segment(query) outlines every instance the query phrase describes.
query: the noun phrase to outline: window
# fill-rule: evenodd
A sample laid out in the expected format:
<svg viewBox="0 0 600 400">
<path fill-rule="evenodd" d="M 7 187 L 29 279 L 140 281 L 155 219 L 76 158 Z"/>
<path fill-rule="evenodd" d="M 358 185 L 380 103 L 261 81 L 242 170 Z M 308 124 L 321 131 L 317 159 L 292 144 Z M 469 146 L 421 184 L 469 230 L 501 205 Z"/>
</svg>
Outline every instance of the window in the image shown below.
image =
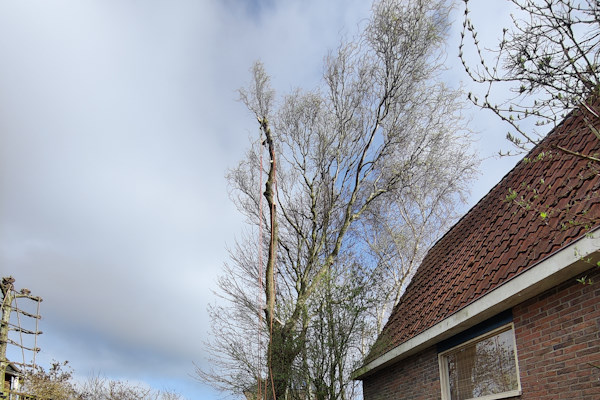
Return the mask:
<svg viewBox="0 0 600 400">
<path fill-rule="evenodd" d="M 520 395 L 520 383 L 514 333 L 513 324 L 511 323 L 468 341 L 439 354 L 442 394 L 442 400 L 467 400 L 472 399 L 489 400 L 498 399 Z"/>
</svg>

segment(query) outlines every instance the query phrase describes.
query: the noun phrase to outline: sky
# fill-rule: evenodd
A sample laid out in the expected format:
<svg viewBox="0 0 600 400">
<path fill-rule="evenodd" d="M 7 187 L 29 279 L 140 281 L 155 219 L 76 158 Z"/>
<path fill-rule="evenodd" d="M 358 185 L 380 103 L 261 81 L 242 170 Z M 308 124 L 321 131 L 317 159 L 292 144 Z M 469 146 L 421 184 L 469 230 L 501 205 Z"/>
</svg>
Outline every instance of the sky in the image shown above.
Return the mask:
<svg viewBox="0 0 600 400">
<path fill-rule="evenodd" d="M 231 202 L 224 174 L 240 160 L 250 142 L 259 138 L 255 120 L 238 100 L 236 90 L 250 80 L 249 68 L 256 59 L 262 60 L 280 94 L 299 86 L 311 89 L 319 84 L 324 56 L 343 36 L 352 37 L 369 16 L 370 3 L 363 0 L 5 0 L 0 2 L 0 276 L 14 276 L 17 289 L 25 287 L 43 298 L 39 361 L 45 366 L 51 360 L 69 360 L 79 378 L 98 373 L 110 378 L 146 383 L 155 388 L 173 390 L 190 399 L 219 398 L 219 394 L 193 378 L 194 363 L 202 367 L 207 361 L 203 343 L 209 336 L 208 304 L 216 301 L 216 280 L 227 257 L 227 249 L 243 229 L 244 220 Z M 492 158 L 500 149 L 510 148 L 504 137 L 506 130 L 490 113 L 469 108 L 470 128 L 478 132 L 477 152 L 484 160 L 464 211 L 477 202 L 518 160 Z M 457 11 L 449 42 L 446 78 L 452 86 L 471 86 L 457 59 L 458 35 L 462 21 Z M 486 3 L 485 9 L 472 10 L 486 28 L 483 37 L 496 38 L 502 28 L 493 29 L 509 15 L 502 2 Z"/>
</svg>

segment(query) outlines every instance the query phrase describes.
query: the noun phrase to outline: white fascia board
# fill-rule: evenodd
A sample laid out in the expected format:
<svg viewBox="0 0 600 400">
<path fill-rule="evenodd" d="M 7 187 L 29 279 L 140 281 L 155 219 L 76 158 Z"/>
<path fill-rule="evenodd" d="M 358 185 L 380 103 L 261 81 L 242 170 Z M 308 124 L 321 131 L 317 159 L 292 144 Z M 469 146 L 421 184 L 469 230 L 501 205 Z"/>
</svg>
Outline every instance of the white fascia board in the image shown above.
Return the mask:
<svg viewBox="0 0 600 400">
<path fill-rule="evenodd" d="M 513 278 L 421 333 L 396 347 L 355 371 L 353 375 L 354 379 L 362 379 L 386 366 L 410 356 L 458 333 L 547 290 L 593 267 L 600 258 L 600 232 L 596 230 L 585 235 L 571 244 L 547 257 L 534 266 Z"/>
</svg>

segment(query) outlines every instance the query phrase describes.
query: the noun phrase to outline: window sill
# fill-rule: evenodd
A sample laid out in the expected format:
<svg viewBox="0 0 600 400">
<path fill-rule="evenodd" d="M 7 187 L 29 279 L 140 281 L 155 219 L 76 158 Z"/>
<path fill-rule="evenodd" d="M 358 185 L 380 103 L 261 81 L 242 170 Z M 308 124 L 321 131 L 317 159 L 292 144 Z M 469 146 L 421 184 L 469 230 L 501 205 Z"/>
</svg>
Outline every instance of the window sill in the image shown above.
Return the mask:
<svg viewBox="0 0 600 400">
<path fill-rule="evenodd" d="M 468 400 L 492 400 L 503 399 L 522 395 L 521 390 L 512 390 L 514 391 L 505 392 L 479 397 L 467 399 Z"/>
</svg>

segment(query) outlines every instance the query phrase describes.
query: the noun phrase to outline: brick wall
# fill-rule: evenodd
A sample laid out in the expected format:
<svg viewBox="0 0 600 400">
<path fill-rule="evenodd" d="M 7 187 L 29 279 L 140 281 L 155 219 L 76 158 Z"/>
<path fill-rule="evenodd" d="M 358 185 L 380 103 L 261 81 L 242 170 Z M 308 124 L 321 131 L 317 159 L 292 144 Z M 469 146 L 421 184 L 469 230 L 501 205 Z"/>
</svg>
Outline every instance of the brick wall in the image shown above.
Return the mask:
<svg viewBox="0 0 600 400">
<path fill-rule="evenodd" d="M 435 346 L 418 354 L 408 358 L 370 376 L 363 381 L 363 390 L 364 398 L 370 400 L 383 400 L 392 399 L 415 400 L 427 400 L 440 399 L 441 393 L 439 378 L 439 371 L 437 353 Z"/>
<path fill-rule="evenodd" d="M 554 400 L 569 399 L 596 400 L 600 399 L 600 369 L 592 367 L 589 363 L 600 366 L 600 275 L 596 269 L 589 271 L 588 276 L 593 278 L 595 285 L 584 285 L 570 280 L 550 290 L 515 307 L 513 312 L 521 381 L 523 394 L 521 400 Z"/>
<path fill-rule="evenodd" d="M 531 400 L 600 400 L 600 369 L 592 367 L 589 363 L 600 366 L 600 271 L 596 268 L 586 274 L 596 282 L 592 285 L 583 285 L 572 279 L 513 308 L 513 315 L 522 389 L 522 395 L 512 399 Z M 418 400 L 441 399 L 437 351 L 435 346 L 370 376 L 363 381 L 364 398 L 368 400 L 385 400 L 389 399 Z"/>
</svg>

